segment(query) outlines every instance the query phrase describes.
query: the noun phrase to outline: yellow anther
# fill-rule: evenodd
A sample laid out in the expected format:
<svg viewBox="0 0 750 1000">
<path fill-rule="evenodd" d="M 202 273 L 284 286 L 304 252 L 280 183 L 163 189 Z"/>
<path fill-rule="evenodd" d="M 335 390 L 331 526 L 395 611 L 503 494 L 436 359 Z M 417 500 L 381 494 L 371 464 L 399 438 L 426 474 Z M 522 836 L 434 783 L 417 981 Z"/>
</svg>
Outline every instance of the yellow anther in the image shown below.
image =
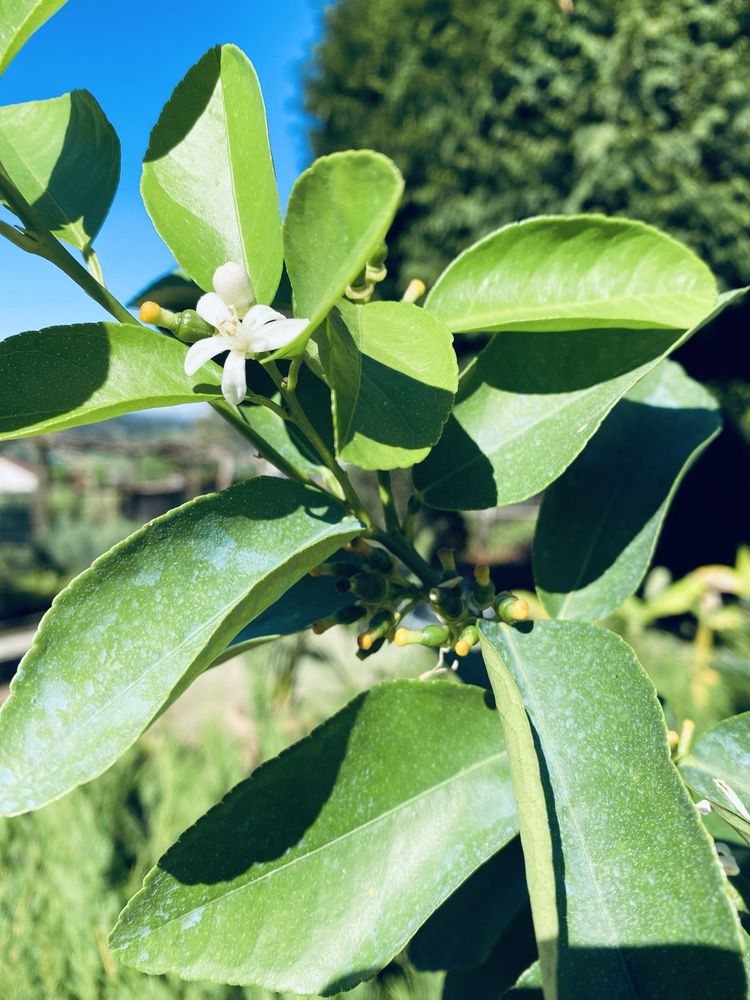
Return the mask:
<svg viewBox="0 0 750 1000">
<path fill-rule="evenodd" d="M 411 635 L 410 630 L 404 628 L 400 628 L 396 630 L 394 639 L 396 644 L 399 646 L 404 646 L 410 643 L 411 639 Z"/>
<path fill-rule="evenodd" d="M 510 612 L 513 618 L 518 621 L 523 621 L 527 619 L 529 612 L 529 606 L 526 600 L 518 599 L 510 606 Z"/>
<path fill-rule="evenodd" d="M 471 650 L 471 644 L 467 640 L 463 639 L 459 639 L 454 646 L 454 650 L 457 655 L 461 657 L 467 656 Z"/>
<path fill-rule="evenodd" d="M 361 633 L 357 636 L 357 644 L 360 649 L 366 651 L 372 648 L 374 641 L 372 634 L 368 631 Z"/>
</svg>

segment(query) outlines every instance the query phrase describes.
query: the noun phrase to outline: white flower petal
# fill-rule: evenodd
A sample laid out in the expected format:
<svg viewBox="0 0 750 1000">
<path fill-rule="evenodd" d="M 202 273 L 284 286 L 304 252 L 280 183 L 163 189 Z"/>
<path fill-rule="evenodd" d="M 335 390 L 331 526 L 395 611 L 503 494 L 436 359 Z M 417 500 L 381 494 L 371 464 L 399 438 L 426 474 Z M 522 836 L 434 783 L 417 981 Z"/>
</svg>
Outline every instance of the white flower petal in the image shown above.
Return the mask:
<svg viewBox="0 0 750 1000">
<path fill-rule="evenodd" d="M 250 350 L 254 353 L 271 350 L 275 350 L 285 346 L 295 339 L 309 324 L 308 319 L 288 319 L 284 318 L 264 325 L 251 331 L 250 336 Z"/>
<path fill-rule="evenodd" d="M 245 397 L 247 388 L 245 366 L 245 356 L 243 351 L 231 350 L 225 362 L 221 386 L 224 397 L 231 404 L 238 405 Z"/>
<path fill-rule="evenodd" d="M 216 269 L 213 279 L 214 290 L 226 304 L 235 308 L 241 318 L 254 303 L 254 293 L 251 281 L 244 267 L 236 262 L 229 262 Z"/>
<path fill-rule="evenodd" d="M 282 320 L 286 318 L 283 314 L 266 305 L 255 305 L 247 313 L 242 322 L 242 328 L 243 332 L 254 332 L 256 328 L 271 322 Z"/>
<path fill-rule="evenodd" d="M 221 353 L 231 348 L 231 343 L 226 337 L 215 335 L 195 342 L 186 353 L 184 364 L 185 375 L 192 376 L 209 360 Z"/>
<path fill-rule="evenodd" d="M 217 328 L 224 322 L 233 320 L 233 316 L 229 307 L 219 295 L 213 292 L 204 295 L 199 299 L 196 308 L 198 315 L 213 327 Z"/>
</svg>

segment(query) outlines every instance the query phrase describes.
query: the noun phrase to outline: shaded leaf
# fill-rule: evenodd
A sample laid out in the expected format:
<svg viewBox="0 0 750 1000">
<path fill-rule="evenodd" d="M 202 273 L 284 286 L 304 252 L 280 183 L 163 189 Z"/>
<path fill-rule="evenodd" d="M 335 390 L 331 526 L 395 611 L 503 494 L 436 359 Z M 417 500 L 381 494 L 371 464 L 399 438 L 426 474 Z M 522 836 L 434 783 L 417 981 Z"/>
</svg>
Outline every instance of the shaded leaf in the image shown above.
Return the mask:
<svg viewBox="0 0 750 1000">
<path fill-rule="evenodd" d="M 329 326 L 329 355 L 325 369 L 332 389 L 336 450 L 339 457 L 366 469 L 388 469 L 409 467 L 426 456 L 439 437 L 452 406 L 457 384 L 457 364 L 450 333 L 441 323 L 414 305 L 394 302 L 376 302 L 360 307 L 341 300 L 332 316 Z"/>
<path fill-rule="evenodd" d="M 179 263 L 203 290 L 211 288 L 215 268 L 232 260 L 244 266 L 251 277 L 257 301 L 271 303 L 278 286 L 282 267 L 281 218 L 262 96 L 255 71 L 246 56 L 233 45 L 213 47 L 189 72 L 177 87 L 154 128 L 144 162 L 141 186 L 144 202 L 158 232 Z"/>
<path fill-rule="evenodd" d="M 680 763 L 680 769 L 684 779 L 698 797 L 708 799 L 714 811 L 732 827 L 746 842 L 750 843 L 750 711 L 722 721 L 698 737 L 687 756 Z"/>
<path fill-rule="evenodd" d="M 65 4 L 66 0 L 4 0 L 0 6 L 0 74 L 2 74 L 31 36 Z"/>
<path fill-rule="evenodd" d="M 504 333 L 493 338 L 460 377 L 456 406 L 446 425 L 441 440 L 414 473 L 415 486 L 426 504 L 443 510 L 477 509 L 514 503 L 540 492 L 563 472 L 584 447 L 618 399 L 672 351 L 708 323 L 725 308 L 745 294 L 745 289 L 723 295 L 714 311 L 697 326 L 684 333 L 666 330 L 598 330 L 536 333 L 522 332 Z"/>
<path fill-rule="evenodd" d="M 551 616 L 594 621 L 609 614 L 637 589 L 650 563 L 667 510 L 685 471 L 721 429 L 718 403 L 705 389 L 687 376 L 679 365 L 665 360 L 646 376 L 617 404 L 579 457 L 545 493 L 536 530 L 533 561 L 537 592 Z"/>
<path fill-rule="evenodd" d="M 186 377 L 183 368 L 186 347 L 177 341 L 141 327 L 106 323 L 93 323 L 31 331 L 0 342 L 0 440 L 10 440 L 95 422 L 144 408 L 220 399 L 221 370 L 213 363 L 206 364 L 194 377 Z"/>
<path fill-rule="evenodd" d="M 96 100 L 87 91 L 77 90 L 54 99 L 0 107 L 0 159 L 7 174 L 49 230 L 56 236 L 81 250 L 87 249 L 103 224 L 116 192 L 120 170 L 120 146 L 118 137 Z"/>
<path fill-rule="evenodd" d="M 244 625 L 265 610 L 306 573 L 360 531 L 361 525 L 318 491 L 282 479 L 258 478 L 191 502 L 155 520 L 101 557 L 55 599 L 11 685 L 11 694 L 0 712 L 0 812 L 13 815 L 39 807 L 101 773 L 136 740 L 179 686 L 209 665 Z"/>
<path fill-rule="evenodd" d="M 442 272 L 424 305 L 442 319 L 452 331 L 544 330 L 692 328 L 717 304 L 716 282 L 708 267 L 687 248 L 668 235 L 644 223 L 595 215 L 575 216 L 543 216 L 507 225 L 465 250 Z"/>
<path fill-rule="evenodd" d="M 542 621 L 520 627 L 481 623 L 482 647 L 506 736 L 545 992 L 562 1000 L 610 997 L 655 998 L 675 994 L 697 1000 L 744 996 L 745 984 L 737 919 L 724 888 L 724 881 L 709 839 L 669 757 L 664 720 L 653 687 L 628 646 L 612 633 L 588 624 Z"/>
<path fill-rule="evenodd" d="M 121 961 L 147 972 L 177 971 L 183 978 L 262 984 L 268 989 L 327 994 L 348 988 L 378 971 L 402 948 L 419 925 L 479 865 L 515 834 L 516 821 L 501 730 L 480 689 L 401 680 L 380 685 L 359 697 L 310 736 L 260 768 L 180 838 L 147 877 L 142 891 L 129 902 L 110 940 Z"/>
<path fill-rule="evenodd" d="M 291 192 L 284 222 L 284 246 L 285 260 L 295 299 L 295 315 L 309 319 L 311 325 L 290 345 L 275 356 L 290 356 L 301 353 L 310 336 L 363 268 L 368 256 L 385 237 L 401 197 L 403 180 L 396 166 L 386 156 L 367 150 L 338 152 L 320 158 L 298 178 Z"/>
</svg>

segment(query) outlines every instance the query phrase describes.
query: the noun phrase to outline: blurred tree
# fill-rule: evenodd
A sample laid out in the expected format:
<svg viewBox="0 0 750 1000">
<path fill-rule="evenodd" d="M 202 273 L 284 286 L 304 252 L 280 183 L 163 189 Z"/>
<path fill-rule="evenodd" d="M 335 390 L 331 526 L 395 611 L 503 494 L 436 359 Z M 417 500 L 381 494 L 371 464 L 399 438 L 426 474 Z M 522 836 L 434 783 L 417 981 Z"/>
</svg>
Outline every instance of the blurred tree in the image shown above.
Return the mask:
<svg viewBox="0 0 750 1000">
<path fill-rule="evenodd" d="M 400 288 L 415 274 L 430 282 L 459 249 L 502 223 L 545 212 L 600 211 L 640 218 L 660 226 L 694 247 L 729 285 L 745 284 L 750 276 L 750 5 L 744 0 L 577 0 L 574 8 L 548 0 L 339 0 L 325 15 L 325 32 L 306 73 L 306 105 L 313 117 L 312 144 L 317 155 L 343 148 L 371 146 L 393 156 L 407 178 L 407 193 L 393 231 L 389 264 Z"/>
</svg>

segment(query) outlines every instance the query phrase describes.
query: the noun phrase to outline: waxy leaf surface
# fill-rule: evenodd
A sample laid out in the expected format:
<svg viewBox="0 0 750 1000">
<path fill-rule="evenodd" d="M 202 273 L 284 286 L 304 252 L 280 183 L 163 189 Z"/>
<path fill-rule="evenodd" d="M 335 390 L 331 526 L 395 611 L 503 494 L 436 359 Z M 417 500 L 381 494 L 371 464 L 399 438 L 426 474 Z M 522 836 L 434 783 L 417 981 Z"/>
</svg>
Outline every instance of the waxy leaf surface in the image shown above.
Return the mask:
<svg viewBox="0 0 750 1000">
<path fill-rule="evenodd" d="M 0 440 L 10 440 L 95 422 L 144 408 L 220 399 L 221 368 L 210 362 L 192 377 L 186 377 L 183 368 L 186 347 L 174 340 L 141 327 L 106 323 L 93 323 L 31 331 L 6 339 L 0 343 Z"/>
<path fill-rule="evenodd" d="M 501 717 L 508 750 L 546 996 L 567 1000 L 599 1000 L 603 997 L 649 1000 L 677 994 L 687 1000 L 723 1000 L 746 995 L 739 928 L 712 845 L 669 756 L 664 719 L 654 689 L 629 647 L 613 633 L 585 623 L 540 621 L 518 627 L 482 622 L 482 648 Z"/>
<path fill-rule="evenodd" d="M 284 248 L 286 265 L 294 294 L 296 315 L 310 320 L 310 325 L 290 346 L 278 352 L 276 356 L 291 356 L 302 351 L 310 336 L 363 268 L 368 256 L 385 237 L 398 205 L 403 188 L 403 180 L 396 166 L 386 156 L 367 150 L 336 153 L 318 159 L 297 180 L 291 192 L 284 222 Z"/>
<path fill-rule="evenodd" d="M 544 216 L 505 226 L 467 249 L 446 268 L 431 291 L 424 307 L 441 318 L 452 331 L 555 330 L 654 328 L 688 329 L 698 323 L 717 303 L 717 286 L 711 271 L 688 248 L 656 229 L 640 222 L 595 216 Z"/>
<path fill-rule="evenodd" d="M 256 73 L 246 56 L 233 45 L 213 47 L 188 73 L 178 86 L 154 127 L 144 162 L 141 188 L 145 205 L 159 233 L 179 263 L 202 289 L 210 289 L 215 268 L 231 260 L 244 266 L 251 278 L 257 301 L 270 304 L 278 286 L 282 268 L 282 248 L 280 208 L 268 138 L 264 106 Z"/>
<path fill-rule="evenodd" d="M 538 594 L 552 617 L 597 621 L 610 613 L 637 589 L 650 563 L 669 504 L 687 468 L 720 430 L 721 422 L 717 401 L 701 386 L 688 377 L 677 363 L 665 360 L 646 376 L 615 406 L 589 444 L 562 476 L 545 491 L 534 540 L 534 573 Z"/>
<path fill-rule="evenodd" d="M 276 478 L 257 478 L 191 502 L 152 522 L 101 557 L 56 598 L 11 686 L 11 694 L 0 712 L 0 813 L 15 814 L 37 808 L 101 773 L 136 740 L 187 676 L 196 676 L 220 654 L 244 624 L 273 604 L 294 583 L 362 529 L 358 522 L 316 490 Z"/>
<path fill-rule="evenodd" d="M 501 728 L 481 689 L 401 680 L 380 685 L 359 697 L 310 736 L 260 768 L 184 834 L 147 877 L 142 891 L 129 902 L 110 940 L 121 961 L 150 973 L 176 970 L 183 978 L 238 983 L 260 983 L 268 989 L 330 994 L 352 986 L 385 966 L 437 906 L 487 858 L 514 836 L 517 828 Z"/>
<path fill-rule="evenodd" d="M 518 502 L 544 489 L 571 464 L 617 401 L 668 354 L 710 322 L 720 312 L 745 294 L 744 289 L 724 294 L 714 310 L 688 332 L 661 330 L 591 330 L 560 332 L 508 332 L 495 336 L 461 376 L 455 406 L 438 445 L 415 471 L 414 480 L 420 495 L 429 506 L 453 510 L 486 508 Z"/>
<path fill-rule="evenodd" d="M 0 159 L 9 177 L 46 227 L 59 238 L 82 250 L 87 249 L 98 232 L 108 212 L 116 191 L 120 173 L 120 147 L 117 135 L 96 100 L 87 91 L 77 90 L 57 98 L 0 107 Z"/>
<path fill-rule="evenodd" d="M 699 797 L 707 799 L 718 814 L 737 831 L 744 840 L 750 843 L 750 711 L 723 721 L 701 735 L 695 741 L 688 756 L 680 762 L 680 769 L 686 782 Z"/>
<path fill-rule="evenodd" d="M 66 0 L 0 0 L 0 74 L 2 74 L 16 55 L 34 33 L 65 4 Z"/>
<path fill-rule="evenodd" d="M 394 302 L 377 302 L 359 307 L 342 300 L 332 315 L 329 327 L 329 348 L 326 371 L 332 390 L 336 450 L 339 457 L 367 469 L 388 469 L 409 467 L 424 458 L 438 439 L 452 406 L 457 385 L 458 369 L 450 332 L 439 321 L 414 305 Z"/>
</svg>

